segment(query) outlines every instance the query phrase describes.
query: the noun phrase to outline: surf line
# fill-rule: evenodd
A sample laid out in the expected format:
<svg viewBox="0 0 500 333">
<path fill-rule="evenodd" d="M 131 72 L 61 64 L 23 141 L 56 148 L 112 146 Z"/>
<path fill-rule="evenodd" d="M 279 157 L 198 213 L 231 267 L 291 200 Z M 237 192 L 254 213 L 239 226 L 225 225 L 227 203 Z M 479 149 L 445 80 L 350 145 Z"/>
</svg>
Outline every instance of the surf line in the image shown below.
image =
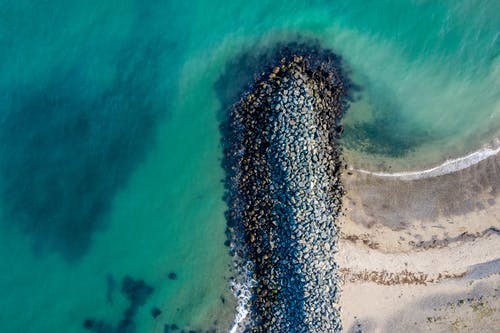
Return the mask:
<svg viewBox="0 0 500 333">
<path fill-rule="evenodd" d="M 396 178 L 403 180 L 413 180 L 422 179 L 439 176 L 459 171 L 465 169 L 486 159 L 499 153 L 500 151 L 500 145 L 496 148 L 484 148 L 461 157 L 454 159 L 447 160 L 441 164 L 435 167 L 418 171 L 398 172 L 394 173 L 374 172 L 362 169 L 353 168 L 352 170 L 354 171 L 379 177 Z"/>
</svg>

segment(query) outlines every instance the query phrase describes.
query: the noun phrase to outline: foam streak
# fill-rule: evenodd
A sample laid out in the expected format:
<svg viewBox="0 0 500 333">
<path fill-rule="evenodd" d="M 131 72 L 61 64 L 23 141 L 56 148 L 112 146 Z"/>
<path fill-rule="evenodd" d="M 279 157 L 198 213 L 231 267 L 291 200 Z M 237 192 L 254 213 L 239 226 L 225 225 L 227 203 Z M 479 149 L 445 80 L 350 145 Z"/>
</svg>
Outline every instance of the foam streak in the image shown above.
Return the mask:
<svg viewBox="0 0 500 333">
<path fill-rule="evenodd" d="M 500 146 L 494 149 L 488 148 L 484 148 L 462 157 L 445 161 L 445 162 L 435 167 L 428 169 L 418 171 L 400 172 L 395 173 L 373 172 L 361 169 L 352 169 L 358 172 L 374 176 L 392 178 L 396 178 L 404 180 L 411 180 L 422 179 L 444 175 L 465 169 L 486 159 L 499 153 L 500 151 Z"/>
</svg>

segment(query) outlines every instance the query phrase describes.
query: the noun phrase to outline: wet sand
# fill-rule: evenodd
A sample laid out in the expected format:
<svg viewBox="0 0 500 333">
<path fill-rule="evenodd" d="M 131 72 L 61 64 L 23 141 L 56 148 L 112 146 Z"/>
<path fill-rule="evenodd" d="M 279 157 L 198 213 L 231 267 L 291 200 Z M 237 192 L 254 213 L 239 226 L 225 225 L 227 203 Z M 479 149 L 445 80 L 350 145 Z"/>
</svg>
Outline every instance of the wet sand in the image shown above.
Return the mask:
<svg viewBox="0 0 500 333">
<path fill-rule="evenodd" d="M 344 216 L 340 223 L 340 234 L 339 253 L 335 256 L 341 272 L 342 288 L 341 300 L 343 325 L 346 332 L 475 332 L 500 330 L 500 220 L 499 190 L 500 186 L 500 155 L 496 154 L 468 168 L 445 175 L 415 180 L 407 180 L 369 175 L 359 172 L 346 170 L 342 176 L 347 193 L 344 199 Z"/>
</svg>

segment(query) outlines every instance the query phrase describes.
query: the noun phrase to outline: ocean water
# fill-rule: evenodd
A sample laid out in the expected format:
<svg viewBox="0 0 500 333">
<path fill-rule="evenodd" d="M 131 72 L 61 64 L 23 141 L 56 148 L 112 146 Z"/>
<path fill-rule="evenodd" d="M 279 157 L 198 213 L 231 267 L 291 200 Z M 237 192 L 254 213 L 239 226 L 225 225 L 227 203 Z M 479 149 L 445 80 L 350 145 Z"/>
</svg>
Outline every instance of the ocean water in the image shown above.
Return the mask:
<svg viewBox="0 0 500 333">
<path fill-rule="evenodd" d="M 122 0 L 54 1 L 2 0 L 0 6 L 0 283 L 3 289 L 0 301 L 0 332 L 85 332 L 84 324 L 95 332 L 163 332 L 166 324 L 194 330 L 228 330 L 233 319 L 235 303 L 229 289 L 231 259 L 226 248 L 219 123 L 224 113 L 220 79 L 237 81 L 241 73 L 229 74 L 230 64 L 244 52 L 257 53 L 282 41 L 312 38 L 341 55 L 353 81 L 360 87 L 344 120 L 345 132 L 342 143 L 352 164 L 368 169 L 403 170 L 431 166 L 450 157 L 462 155 L 496 141 L 500 133 L 500 23 L 497 18 L 500 7 L 499 1 L 292 1 L 143 1 Z M 155 307 L 162 312 L 155 318 L 150 312 Z"/>
</svg>

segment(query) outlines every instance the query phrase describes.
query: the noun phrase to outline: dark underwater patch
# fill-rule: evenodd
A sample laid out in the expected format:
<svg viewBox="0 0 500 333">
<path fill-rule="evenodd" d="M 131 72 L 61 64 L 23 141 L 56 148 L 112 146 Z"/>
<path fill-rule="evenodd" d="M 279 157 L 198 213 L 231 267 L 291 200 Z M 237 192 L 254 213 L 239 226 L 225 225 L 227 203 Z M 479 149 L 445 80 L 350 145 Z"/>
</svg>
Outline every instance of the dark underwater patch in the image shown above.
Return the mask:
<svg viewBox="0 0 500 333">
<path fill-rule="evenodd" d="M 353 124 L 345 124 L 343 134 L 340 141 L 343 146 L 350 149 L 374 155 L 380 155 L 395 158 L 402 157 L 424 144 L 436 139 L 435 135 L 425 128 L 416 126 L 415 122 L 407 119 L 402 113 L 402 108 L 394 97 L 390 95 L 389 90 L 385 89 L 376 91 L 376 97 L 372 98 L 374 110 L 372 120 Z"/>
<path fill-rule="evenodd" d="M 95 333 L 132 333 L 136 331 L 135 319 L 138 309 L 143 306 L 154 291 L 154 288 L 145 283 L 143 280 L 133 278 L 127 275 L 122 279 L 121 292 L 124 297 L 129 301 L 129 305 L 124 312 L 122 319 L 120 319 L 117 326 L 104 321 L 91 318 L 88 318 L 83 321 L 83 328 Z"/>
<path fill-rule="evenodd" d="M 134 39 L 132 44 L 127 43 L 116 59 L 116 75 L 108 87 L 97 91 L 86 77 L 85 60 L 69 69 L 62 69 L 52 74 L 47 82 L 34 82 L 27 86 L 13 88 L 7 92 L 10 107 L 0 125 L 0 189 L 5 216 L 1 219 L 10 224 L 14 224 L 31 236 L 36 251 L 56 251 L 68 260 L 77 260 L 87 252 L 94 232 L 102 227 L 116 194 L 126 183 L 132 172 L 152 147 L 156 123 L 166 110 L 166 97 L 158 92 L 158 69 L 160 57 L 165 51 L 159 41 L 151 40 L 141 43 Z"/>
</svg>

